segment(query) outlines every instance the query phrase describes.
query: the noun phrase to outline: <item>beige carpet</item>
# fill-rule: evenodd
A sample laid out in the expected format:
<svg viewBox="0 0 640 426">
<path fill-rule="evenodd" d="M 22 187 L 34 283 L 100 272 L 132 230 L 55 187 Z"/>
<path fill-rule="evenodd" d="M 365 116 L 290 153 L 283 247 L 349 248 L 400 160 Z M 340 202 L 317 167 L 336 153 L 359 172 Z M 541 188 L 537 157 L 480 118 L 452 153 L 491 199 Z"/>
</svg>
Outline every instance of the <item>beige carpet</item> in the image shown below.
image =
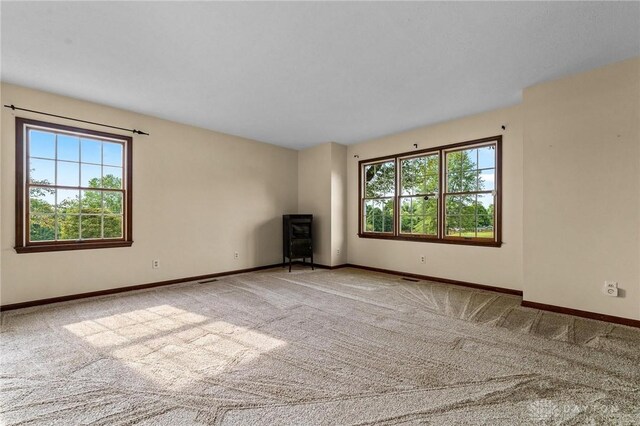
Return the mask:
<svg viewBox="0 0 640 426">
<path fill-rule="evenodd" d="M 640 330 L 519 307 L 520 298 L 430 282 L 410 282 L 391 276 L 352 269 L 309 271 L 299 269 L 290 274 L 279 269 L 228 277 L 206 284 L 193 283 L 2 313 L 0 387 L 0 423 L 4 425 L 24 424 L 169 425 L 204 424 L 238 425 L 323 424 L 357 425 L 376 424 L 640 424 Z"/>
</svg>

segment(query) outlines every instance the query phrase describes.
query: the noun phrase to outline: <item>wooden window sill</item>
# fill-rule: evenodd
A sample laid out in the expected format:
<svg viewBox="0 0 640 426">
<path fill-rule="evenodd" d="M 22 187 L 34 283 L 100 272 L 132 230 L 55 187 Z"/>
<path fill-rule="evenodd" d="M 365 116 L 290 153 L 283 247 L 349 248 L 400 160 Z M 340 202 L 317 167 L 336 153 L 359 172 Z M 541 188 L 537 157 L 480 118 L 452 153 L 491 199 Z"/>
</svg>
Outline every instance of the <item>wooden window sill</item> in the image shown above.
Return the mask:
<svg viewBox="0 0 640 426">
<path fill-rule="evenodd" d="M 94 242 L 84 242 L 74 243 L 54 244 L 28 245 L 30 246 L 15 247 L 16 252 L 20 254 L 25 253 L 61 251 L 95 249 L 114 248 L 129 247 L 133 245 L 133 241 L 115 241 L 111 242 L 107 241 L 98 241 Z"/>
<path fill-rule="evenodd" d="M 426 243 L 452 244 L 457 245 L 482 246 L 485 247 L 501 247 L 503 243 L 490 240 L 486 241 L 478 240 L 469 240 L 461 238 L 460 239 L 449 238 L 441 239 L 433 237 L 398 236 L 398 235 L 383 234 L 359 233 L 358 237 L 362 238 L 379 239 L 389 240 L 408 241 Z"/>
</svg>

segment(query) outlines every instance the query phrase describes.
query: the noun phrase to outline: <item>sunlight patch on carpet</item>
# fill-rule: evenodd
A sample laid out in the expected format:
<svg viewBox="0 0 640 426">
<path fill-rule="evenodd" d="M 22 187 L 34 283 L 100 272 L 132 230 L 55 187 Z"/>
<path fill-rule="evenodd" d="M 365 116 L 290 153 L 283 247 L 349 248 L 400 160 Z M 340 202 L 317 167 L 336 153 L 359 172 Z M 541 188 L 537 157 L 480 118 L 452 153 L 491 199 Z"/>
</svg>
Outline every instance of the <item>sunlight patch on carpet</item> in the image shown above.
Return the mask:
<svg viewBox="0 0 640 426">
<path fill-rule="evenodd" d="M 99 349 L 107 350 L 110 356 L 125 363 L 127 367 L 161 385 L 176 388 L 184 387 L 195 379 L 201 379 L 218 374 L 232 367 L 254 360 L 262 354 L 285 345 L 286 342 L 253 330 L 223 321 L 212 321 L 205 316 L 186 311 L 169 305 L 161 305 L 153 307 L 65 325 L 65 329 Z"/>
</svg>

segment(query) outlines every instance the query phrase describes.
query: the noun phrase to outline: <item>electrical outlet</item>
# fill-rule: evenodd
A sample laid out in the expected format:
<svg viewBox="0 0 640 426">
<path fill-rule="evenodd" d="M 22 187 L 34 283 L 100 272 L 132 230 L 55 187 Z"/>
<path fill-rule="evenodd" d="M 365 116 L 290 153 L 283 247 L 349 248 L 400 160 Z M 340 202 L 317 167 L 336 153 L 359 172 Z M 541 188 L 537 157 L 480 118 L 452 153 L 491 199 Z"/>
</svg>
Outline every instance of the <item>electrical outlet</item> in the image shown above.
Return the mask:
<svg viewBox="0 0 640 426">
<path fill-rule="evenodd" d="M 426 263 L 426 259 L 425 255 L 421 255 L 420 258 L 420 263 L 424 264 Z"/>
<path fill-rule="evenodd" d="M 235 260 L 239 259 L 239 252 L 235 251 L 237 252 L 234 252 L 234 259 L 237 259 Z"/>
<path fill-rule="evenodd" d="M 340 255 L 341 250 L 339 249 L 336 250 L 338 256 L 339 255 Z"/>
<path fill-rule="evenodd" d="M 608 296 L 613 297 L 617 297 L 618 295 L 618 286 L 617 282 L 611 281 L 605 281 L 604 285 L 602 289 L 603 293 Z"/>
<path fill-rule="evenodd" d="M 154 269 L 156 269 L 160 268 L 160 261 L 159 259 L 156 259 L 152 260 L 152 268 Z"/>
</svg>

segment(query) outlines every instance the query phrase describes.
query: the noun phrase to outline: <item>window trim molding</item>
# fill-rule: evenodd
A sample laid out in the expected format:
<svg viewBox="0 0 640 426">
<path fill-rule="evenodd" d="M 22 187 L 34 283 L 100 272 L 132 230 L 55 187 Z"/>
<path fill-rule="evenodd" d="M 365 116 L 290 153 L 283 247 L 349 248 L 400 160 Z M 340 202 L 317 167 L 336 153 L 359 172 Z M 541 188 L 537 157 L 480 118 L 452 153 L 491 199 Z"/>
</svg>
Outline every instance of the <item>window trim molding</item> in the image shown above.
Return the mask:
<svg viewBox="0 0 640 426">
<path fill-rule="evenodd" d="M 411 151 L 390 155 L 361 160 L 358 163 L 358 237 L 363 238 L 445 244 L 491 247 L 502 247 L 502 135 L 489 137 Z M 444 198 L 444 154 L 448 151 L 455 151 L 489 142 L 495 142 L 496 146 L 495 210 L 495 239 L 467 239 L 463 237 L 448 237 L 444 235 L 444 221 L 442 217 L 442 213 Z M 438 228 L 439 236 L 432 236 L 403 234 L 399 232 L 399 192 L 398 183 L 401 178 L 398 168 L 400 159 L 438 152 L 439 158 Z M 375 233 L 363 231 L 363 183 L 362 179 L 363 165 L 388 161 L 392 159 L 395 163 L 395 180 L 394 209 L 393 216 L 394 220 L 393 233 Z"/>
<path fill-rule="evenodd" d="M 129 247 L 133 244 L 132 233 L 132 137 L 128 136 L 75 127 L 37 120 L 16 117 L 15 122 L 16 143 L 15 158 L 16 181 L 15 186 L 15 244 L 14 248 L 17 253 L 25 253 L 76 250 L 124 247 Z M 26 126 L 41 127 L 56 130 L 94 136 L 104 139 L 112 139 L 124 141 L 125 147 L 123 151 L 124 161 L 124 177 L 123 191 L 125 195 L 123 204 L 124 234 L 122 238 L 114 239 L 96 239 L 77 241 L 59 241 L 31 242 L 27 241 L 28 231 L 25 227 L 28 223 L 26 216 L 29 210 L 27 204 L 29 197 L 27 193 L 28 187 L 26 180 L 27 176 L 27 149 L 24 130 Z"/>
</svg>

